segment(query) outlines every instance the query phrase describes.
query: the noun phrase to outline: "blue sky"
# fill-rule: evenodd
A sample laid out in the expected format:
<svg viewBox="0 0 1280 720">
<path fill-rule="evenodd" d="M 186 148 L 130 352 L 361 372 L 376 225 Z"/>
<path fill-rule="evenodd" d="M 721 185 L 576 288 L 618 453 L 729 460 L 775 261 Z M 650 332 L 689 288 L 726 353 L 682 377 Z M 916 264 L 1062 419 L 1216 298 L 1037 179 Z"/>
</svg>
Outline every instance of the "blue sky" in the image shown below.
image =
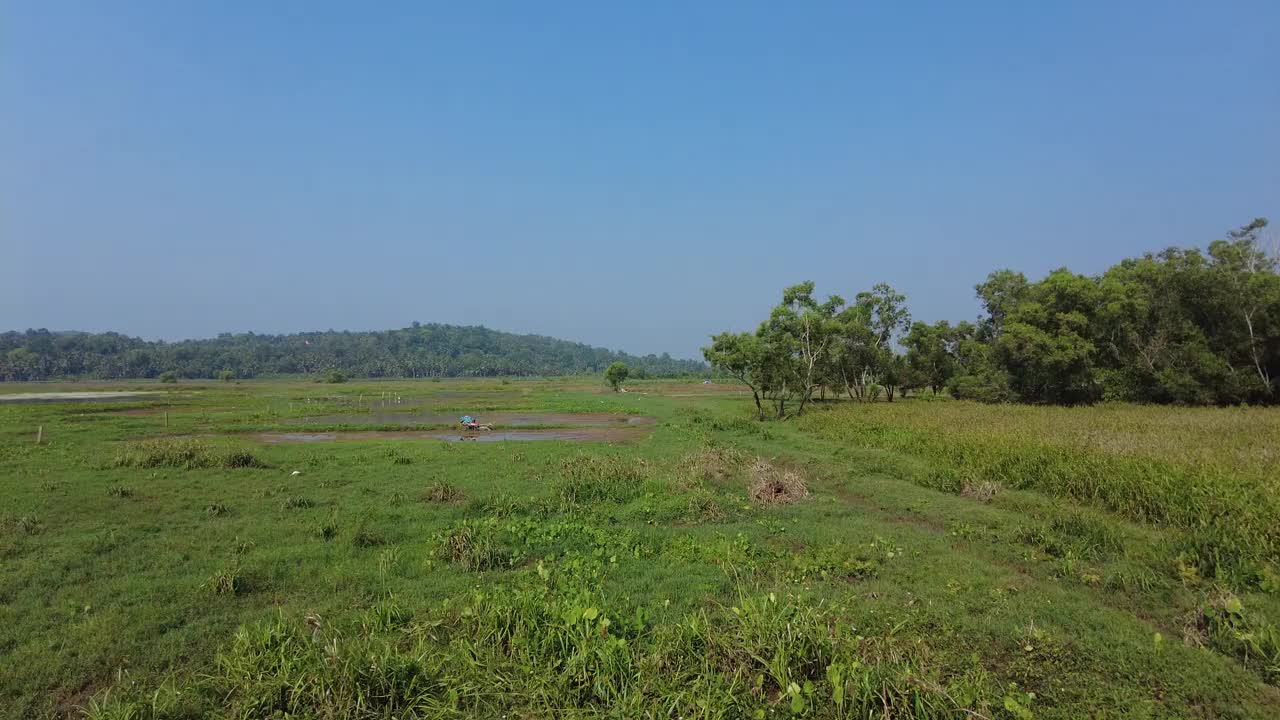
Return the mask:
<svg viewBox="0 0 1280 720">
<path fill-rule="evenodd" d="M 847 297 L 882 280 L 905 292 L 917 320 L 966 319 L 978 314 L 972 286 L 997 267 L 1039 275 L 1057 266 L 1095 273 L 1123 257 L 1171 245 L 1200 245 L 1259 215 L 1280 216 L 1280 3 L 1130 2 L 637 3 L 75 2 L 33 0 L 0 6 L 0 328 L 111 329 L 151 338 L 197 337 L 244 330 L 377 329 L 436 321 L 546 334 L 632 351 L 694 356 L 713 331 L 753 328 L 787 285 L 808 279 Z"/>
</svg>

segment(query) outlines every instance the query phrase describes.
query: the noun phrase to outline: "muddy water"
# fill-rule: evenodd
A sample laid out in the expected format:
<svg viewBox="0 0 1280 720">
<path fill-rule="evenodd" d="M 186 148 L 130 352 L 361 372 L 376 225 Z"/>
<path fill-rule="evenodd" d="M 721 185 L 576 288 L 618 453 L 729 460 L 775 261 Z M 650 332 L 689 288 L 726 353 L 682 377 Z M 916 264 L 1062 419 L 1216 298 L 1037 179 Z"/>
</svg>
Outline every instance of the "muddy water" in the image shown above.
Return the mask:
<svg viewBox="0 0 1280 720">
<path fill-rule="evenodd" d="M 559 440 L 575 442 L 623 442 L 637 439 L 644 434 L 639 426 L 634 425 L 630 427 L 590 427 L 470 432 L 448 431 L 359 431 L 316 433 L 258 433 L 255 438 L 266 443 L 302 443 L 385 440 L 431 440 L 488 442 L 511 441 L 538 441 Z"/>
<path fill-rule="evenodd" d="M 656 421 L 649 417 L 602 413 L 493 412 L 475 415 L 480 423 L 500 428 L 507 427 L 550 426 L 620 428 L 651 425 Z M 292 420 L 287 424 L 333 425 L 358 424 L 394 425 L 449 425 L 458 423 L 459 414 L 440 412 L 374 412 L 361 414 L 339 414 Z"/>
</svg>

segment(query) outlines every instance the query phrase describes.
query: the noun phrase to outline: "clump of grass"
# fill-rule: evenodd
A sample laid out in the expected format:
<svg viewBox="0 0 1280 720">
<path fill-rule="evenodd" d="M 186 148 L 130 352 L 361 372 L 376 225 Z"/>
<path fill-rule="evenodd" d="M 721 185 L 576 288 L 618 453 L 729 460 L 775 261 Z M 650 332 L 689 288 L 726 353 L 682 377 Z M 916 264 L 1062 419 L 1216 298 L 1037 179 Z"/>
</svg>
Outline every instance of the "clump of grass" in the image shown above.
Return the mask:
<svg viewBox="0 0 1280 720">
<path fill-rule="evenodd" d="M 21 533 L 28 535 L 35 535 L 42 531 L 44 526 L 38 516 L 33 513 L 31 514 L 26 514 L 7 520 L 4 524 L 8 527 Z"/>
<path fill-rule="evenodd" d="M 202 584 L 203 588 L 215 594 L 237 595 L 246 592 L 248 588 L 247 580 L 240 572 L 238 564 L 233 562 L 219 569 Z"/>
<path fill-rule="evenodd" d="M 482 571 L 495 569 L 506 565 L 508 560 L 495 538 L 492 527 L 465 523 L 438 535 L 436 539 L 438 557 L 446 561 L 470 571 Z"/>
<path fill-rule="evenodd" d="M 114 484 L 107 487 L 106 492 L 109 497 L 123 498 L 130 498 L 134 496 L 135 492 L 133 488 L 129 486 L 117 484 Z"/>
<path fill-rule="evenodd" d="M 316 536 L 325 541 L 329 541 L 333 539 L 338 535 L 339 527 L 336 510 L 325 520 L 318 525 L 315 532 Z"/>
<path fill-rule="evenodd" d="M 604 501 L 625 502 L 636 497 L 647 474 L 647 468 L 643 460 L 635 458 L 606 457 L 586 454 L 579 454 L 565 460 L 559 466 L 559 477 L 551 484 L 557 495 L 565 504 L 576 505 Z"/>
<path fill-rule="evenodd" d="M 724 520 L 728 515 L 715 496 L 711 493 L 704 490 L 690 493 L 686 505 L 686 516 L 701 522 L 716 523 Z"/>
<path fill-rule="evenodd" d="M 991 481 L 966 481 L 962 486 L 960 492 L 961 496 L 972 498 L 984 503 L 989 502 L 1004 489 L 1000 483 Z"/>
<path fill-rule="evenodd" d="M 313 508 L 315 504 L 313 500 L 305 497 L 289 497 L 281 505 L 282 510 L 303 509 Z"/>
<path fill-rule="evenodd" d="M 159 439 L 139 441 L 129 444 L 117 452 L 111 463 L 115 467 L 198 469 L 267 468 L 268 464 L 247 450 L 221 447 L 200 439 Z"/>
<path fill-rule="evenodd" d="M 361 525 L 354 534 L 351 541 L 354 546 L 361 548 L 367 548 L 381 546 L 387 543 L 386 537 L 380 532 L 374 529 Z"/>
<path fill-rule="evenodd" d="M 717 485 L 724 485 L 734 478 L 747 463 L 748 459 L 745 453 L 735 448 L 717 446 L 689 454 L 682 458 L 677 467 L 678 483 L 686 489 L 702 483 L 711 483 Z"/>
<path fill-rule="evenodd" d="M 361 620 L 361 627 L 366 634 L 385 633 L 399 630 L 409 625 L 413 618 L 413 612 L 399 604 L 394 596 L 389 596 L 377 602 L 363 613 Z"/>
<path fill-rule="evenodd" d="M 779 468 L 762 459 L 758 459 L 751 469 L 752 480 L 749 489 L 749 495 L 753 501 L 760 505 L 790 504 L 808 496 L 807 485 L 803 477 L 794 470 Z"/>
<path fill-rule="evenodd" d="M 424 499 L 429 502 L 442 504 L 447 503 L 454 503 L 459 501 L 465 496 L 460 488 L 444 480 L 435 480 L 428 486 L 424 492 Z"/>
<path fill-rule="evenodd" d="M 211 517 L 221 517 L 229 514 L 229 510 L 228 506 L 220 502 L 215 502 L 207 505 L 205 509 L 207 515 Z"/>
</svg>

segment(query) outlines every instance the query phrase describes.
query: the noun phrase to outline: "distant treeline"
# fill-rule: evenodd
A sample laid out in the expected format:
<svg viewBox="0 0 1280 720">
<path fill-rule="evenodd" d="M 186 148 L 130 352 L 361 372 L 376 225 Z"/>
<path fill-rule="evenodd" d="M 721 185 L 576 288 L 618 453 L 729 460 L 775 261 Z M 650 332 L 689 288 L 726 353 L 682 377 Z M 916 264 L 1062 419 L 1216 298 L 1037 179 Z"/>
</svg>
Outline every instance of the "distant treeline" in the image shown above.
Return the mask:
<svg viewBox="0 0 1280 720">
<path fill-rule="evenodd" d="M 17 381 L 68 378 L 153 378 L 170 371 L 180 378 L 251 377 L 336 372 L 356 377 L 544 376 L 601 372 L 613 362 L 620 361 L 630 365 L 633 377 L 673 377 L 707 372 L 701 361 L 673 359 L 668 354 L 639 357 L 543 336 L 505 333 L 481 327 L 415 323 L 409 328 L 371 332 L 313 332 L 284 335 L 222 334 L 216 338 L 175 342 L 147 341 L 115 333 L 53 332 L 44 329 L 0 334 L 0 380 Z"/>
<path fill-rule="evenodd" d="M 1061 267 L 1035 283 L 1014 270 L 997 270 L 975 287 L 985 313 L 973 322 L 912 323 L 905 296 L 884 283 L 857 294 L 851 304 L 836 295 L 820 303 L 810 282 L 785 289 L 782 301 L 754 333 L 718 334 L 703 352 L 712 366 L 751 385 L 761 415 L 787 416 L 800 413 L 816 393 L 832 391 L 862 400 L 893 399 L 896 391 L 922 389 L 991 402 L 1078 404 L 1107 400 L 1191 404 L 1278 403 L 1280 395 L 1280 253 L 1261 242 L 1266 219 L 1258 219 L 1201 249 L 1172 248 L 1123 261 L 1097 276 L 1085 276 Z"/>
</svg>

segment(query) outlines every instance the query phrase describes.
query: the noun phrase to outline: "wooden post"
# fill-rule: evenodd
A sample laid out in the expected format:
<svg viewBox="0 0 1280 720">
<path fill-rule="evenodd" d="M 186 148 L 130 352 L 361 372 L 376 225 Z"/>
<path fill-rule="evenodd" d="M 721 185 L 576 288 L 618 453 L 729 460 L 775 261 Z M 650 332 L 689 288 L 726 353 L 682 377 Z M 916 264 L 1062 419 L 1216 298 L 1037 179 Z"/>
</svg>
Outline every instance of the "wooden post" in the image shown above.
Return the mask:
<svg viewBox="0 0 1280 720">
<path fill-rule="evenodd" d="M 168 413 L 166 410 L 164 413 L 164 426 L 167 428 L 169 424 L 168 421 Z"/>
<path fill-rule="evenodd" d="M 38 428 L 36 443 L 41 445 L 42 439 L 43 427 L 41 424 Z"/>
</svg>

